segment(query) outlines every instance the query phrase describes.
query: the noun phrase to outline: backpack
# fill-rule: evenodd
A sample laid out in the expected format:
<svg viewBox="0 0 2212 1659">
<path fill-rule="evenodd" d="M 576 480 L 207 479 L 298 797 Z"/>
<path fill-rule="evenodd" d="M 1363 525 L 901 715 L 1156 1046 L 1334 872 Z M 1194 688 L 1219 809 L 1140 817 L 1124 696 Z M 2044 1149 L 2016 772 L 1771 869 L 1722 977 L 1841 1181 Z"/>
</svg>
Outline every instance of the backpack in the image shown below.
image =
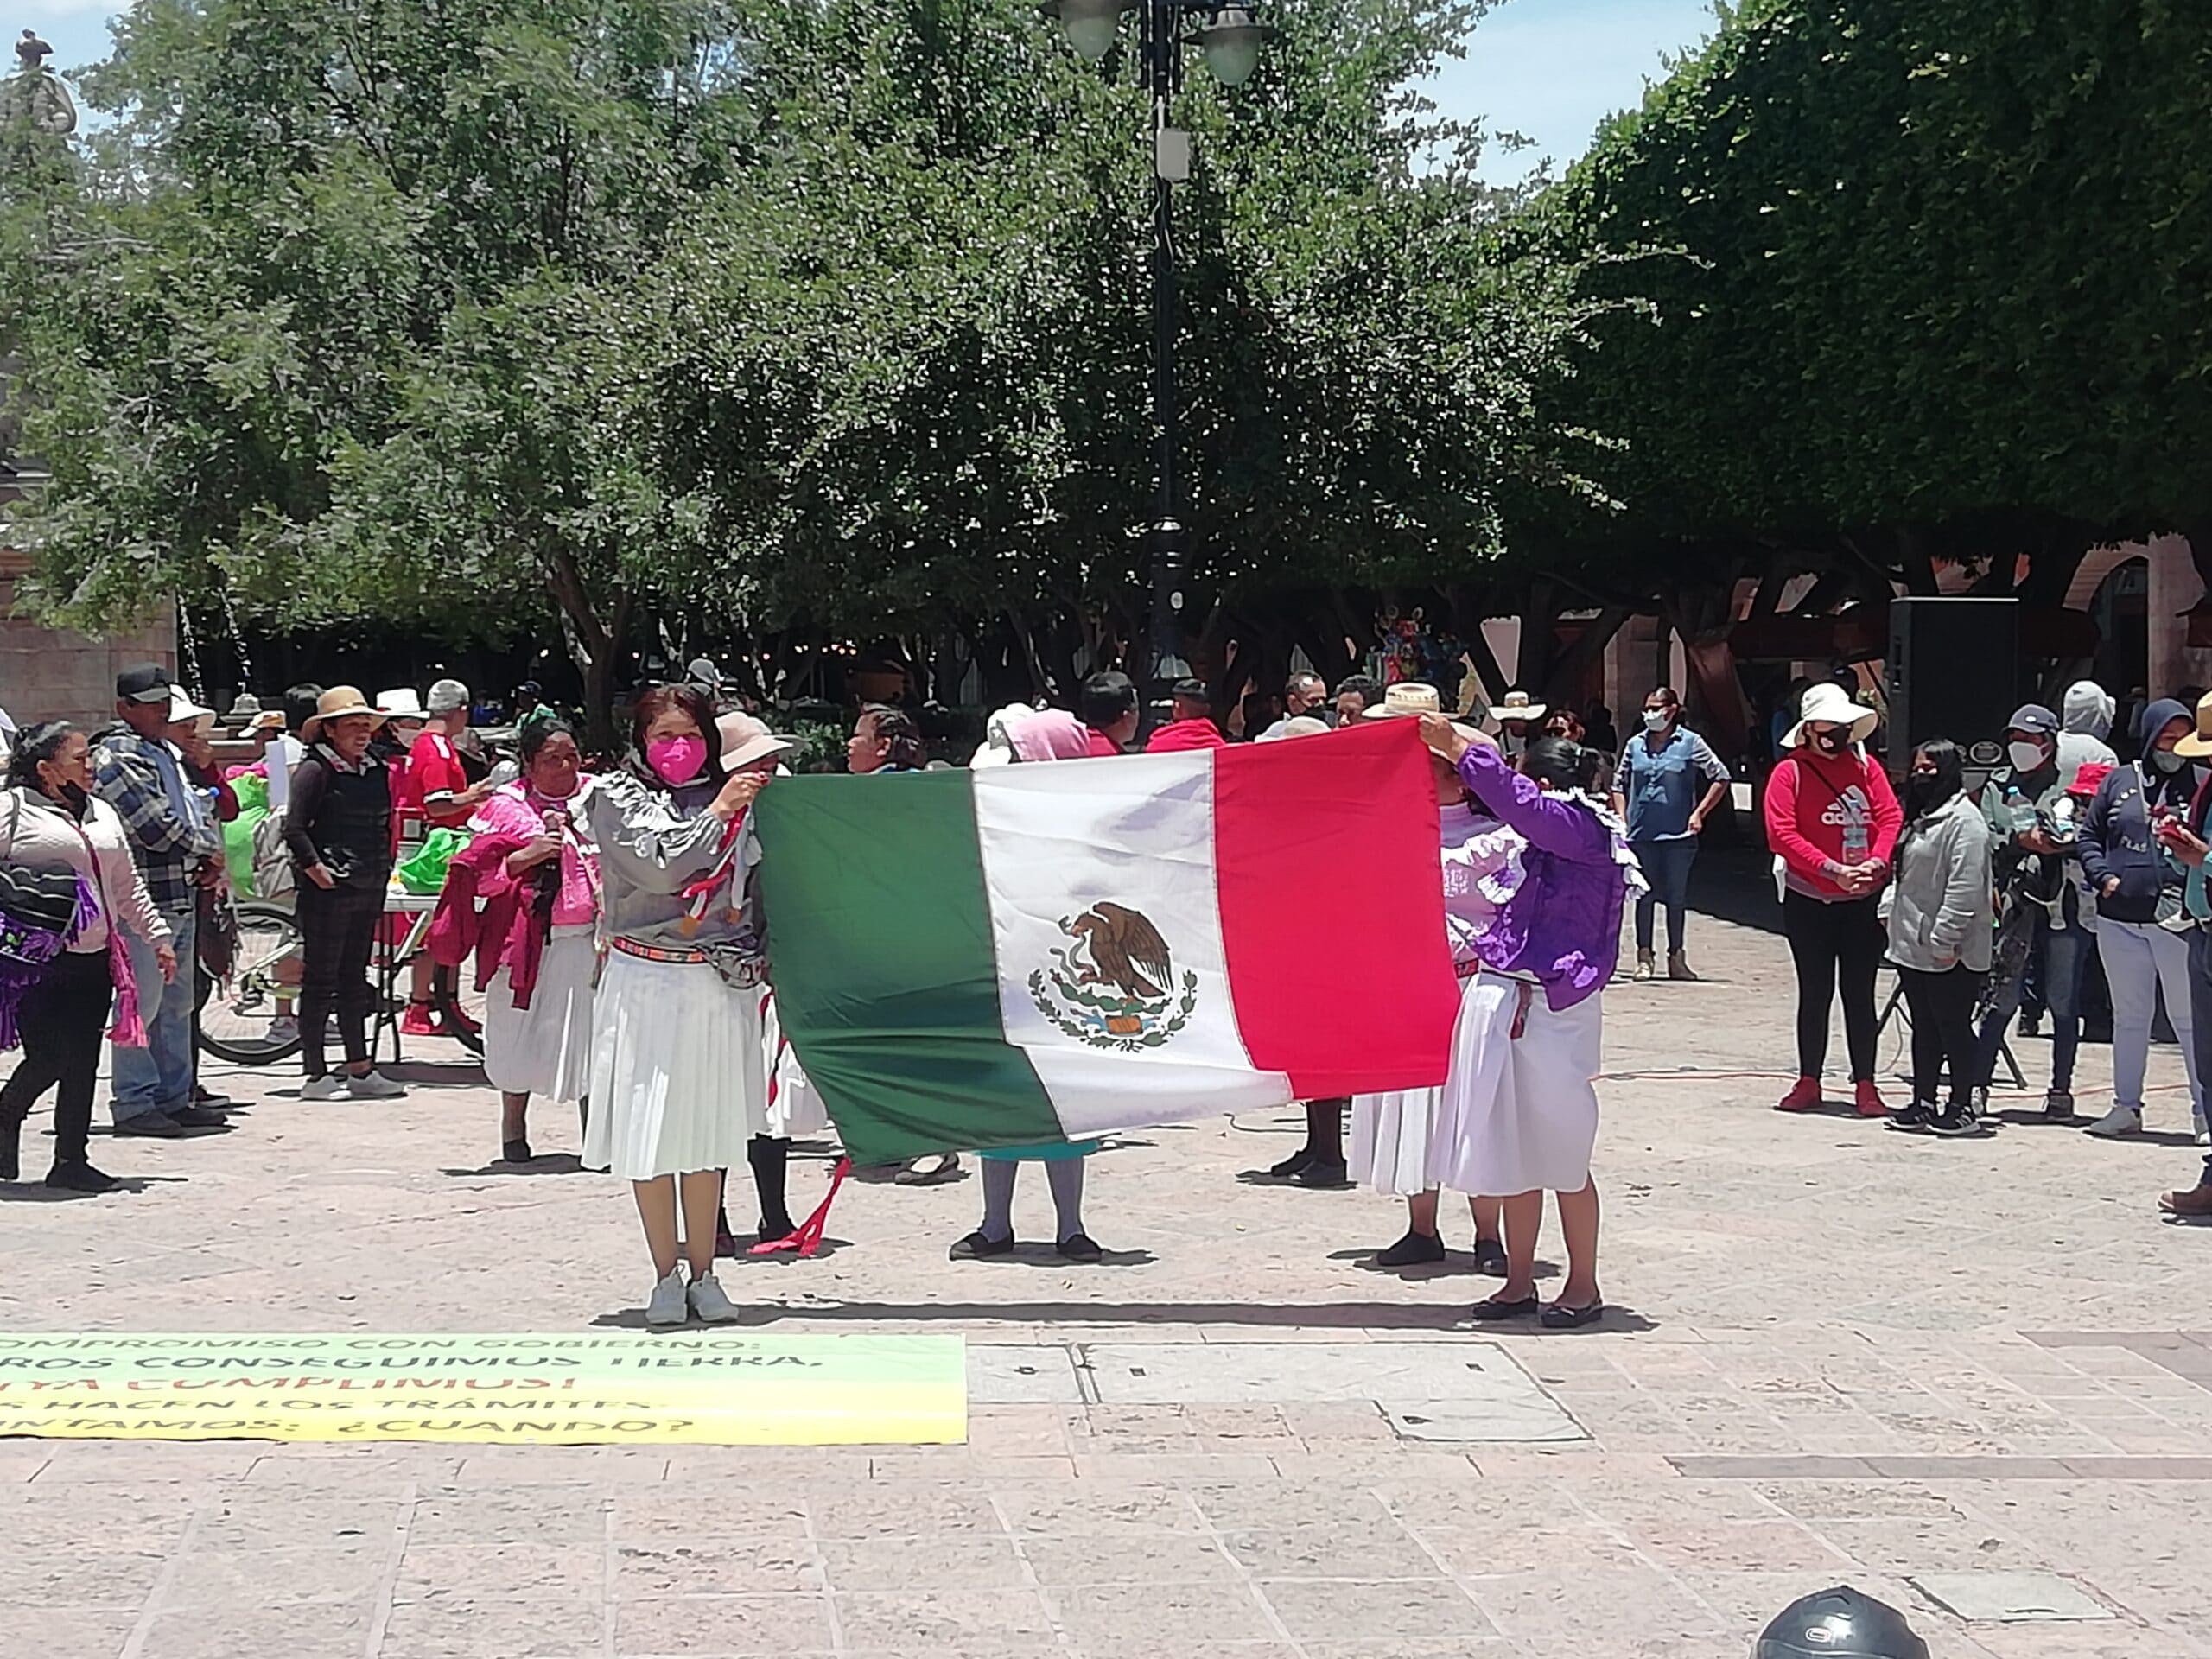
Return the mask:
<svg viewBox="0 0 2212 1659">
<path fill-rule="evenodd" d="M 256 898 L 276 900 L 296 893 L 298 878 L 285 834 L 286 813 L 272 809 L 255 825 L 252 831 L 251 865 L 252 887 Z"/>
</svg>

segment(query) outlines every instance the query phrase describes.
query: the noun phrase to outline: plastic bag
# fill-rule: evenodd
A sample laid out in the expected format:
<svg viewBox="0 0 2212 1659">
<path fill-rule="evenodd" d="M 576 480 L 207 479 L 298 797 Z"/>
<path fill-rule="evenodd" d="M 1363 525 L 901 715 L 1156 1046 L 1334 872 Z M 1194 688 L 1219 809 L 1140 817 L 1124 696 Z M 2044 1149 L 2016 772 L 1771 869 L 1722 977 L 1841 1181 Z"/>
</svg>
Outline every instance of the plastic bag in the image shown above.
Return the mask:
<svg viewBox="0 0 2212 1659">
<path fill-rule="evenodd" d="M 429 895 L 441 892 L 451 859 L 469 840 L 468 834 L 448 828 L 432 829 L 421 848 L 397 867 L 396 873 L 403 887 L 410 893 Z"/>
</svg>

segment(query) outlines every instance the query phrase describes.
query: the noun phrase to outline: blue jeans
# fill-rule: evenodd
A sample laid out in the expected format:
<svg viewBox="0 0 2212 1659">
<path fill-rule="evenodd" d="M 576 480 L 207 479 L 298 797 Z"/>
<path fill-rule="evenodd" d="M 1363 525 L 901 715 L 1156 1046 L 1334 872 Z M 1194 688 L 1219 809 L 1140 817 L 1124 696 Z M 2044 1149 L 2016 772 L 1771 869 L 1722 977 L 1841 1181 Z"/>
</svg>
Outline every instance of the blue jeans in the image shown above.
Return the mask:
<svg viewBox="0 0 2212 1659">
<path fill-rule="evenodd" d="M 114 1047 L 111 1103 L 112 1119 L 119 1124 L 155 1112 L 175 1112 L 189 1106 L 194 1077 L 194 1048 L 196 909 L 162 912 L 171 930 L 178 965 L 175 979 L 164 987 L 152 946 L 126 931 L 128 952 L 137 988 L 139 1012 L 149 1038 L 147 1048 Z"/>
<path fill-rule="evenodd" d="M 2080 993 L 2082 972 L 2094 937 L 2078 924 L 2063 929 L 2051 928 L 2048 913 L 2038 907 L 2032 911 L 2034 934 L 2020 972 L 2005 986 L 1992 984 L 1977 1042 L 1975 1082 L 1985 1089 L 1991 1085 L 2000 1047 L 2014 1015 L 2024 1003 L 2027 974 L 2040 951 L 2043 960 L 2042 994 L 2052 1020 L 2053 1052 L 2050 1089 L 2070 1093 L 2082 1027 Z"/>
<path fill-rule="evenodd" d="M 1637 898 L 1635 918 L 1637 947 L 1640 953 L 1649 953 L 1655 946 L 1655 910 L 1662 902 L 1666 907 L 1669 953 L 1681 953 L 1684 949 L 1684 934 L 1689 874 L 1699 846 L 1695 836 L 1677 838 L 1632 841 L 1630 845 L 1650 887 Z"/>
</svg>

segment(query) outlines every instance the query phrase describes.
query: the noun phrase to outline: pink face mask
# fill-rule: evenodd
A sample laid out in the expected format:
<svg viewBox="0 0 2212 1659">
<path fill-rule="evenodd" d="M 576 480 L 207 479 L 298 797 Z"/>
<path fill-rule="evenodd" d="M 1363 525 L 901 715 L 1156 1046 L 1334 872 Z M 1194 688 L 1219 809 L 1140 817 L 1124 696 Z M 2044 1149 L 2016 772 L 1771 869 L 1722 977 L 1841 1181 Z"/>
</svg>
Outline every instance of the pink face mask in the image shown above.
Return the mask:
<svg viewBox="0 0 2212 1659">
<path fill-rule="evenodd" d="M 703 769 L 707 751 L 703 739 L 694 735 L 654 741 L 646 744 L 645 757 L 655 773 L 673 787 L 693 781 Z"/>
</svg>

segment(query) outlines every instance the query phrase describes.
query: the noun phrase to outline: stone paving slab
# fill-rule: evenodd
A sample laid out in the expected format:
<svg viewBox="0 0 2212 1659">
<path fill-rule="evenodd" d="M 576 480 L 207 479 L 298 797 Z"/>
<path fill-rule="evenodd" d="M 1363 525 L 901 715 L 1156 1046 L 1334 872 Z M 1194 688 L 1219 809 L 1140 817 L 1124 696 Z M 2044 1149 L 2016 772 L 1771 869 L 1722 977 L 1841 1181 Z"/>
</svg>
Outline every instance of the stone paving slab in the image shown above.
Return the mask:
<svg viewBox="0 0 2212 1659">
<path fill-rule="evenodd" d="M 956 1265 L 944 1248 L 975 1223 L 976 1185 L 848 1190 L 817 1260 L 735 1262 L 725 1277 L 764 1332 L 946 1332 L 969 1338 L 970 1435 L 966 1446 L 811 1448 L 340 1446 L 0 1441 L 0 1627 L 9 1655 L 382 1659 L 734 1654 L 1285 1659 L 1706 1659 L 1740 1654 L 1776 1607 L 1842 1579 L 1905 1607 L 1941 1659 L 2212 1659 L 2202 1588 L 2212 1577 L 2212 1320 L 2201 1309 L 2211 1235 L 2158 1218 L 2156 1192 L 2196 1178 L 2175 1052 L 2153 1053 L 2150 1139 L 2107 1145 L 2033 1122 L 2030 1096 L 1999 1098 L 2018 1122 L 1969 1144 L 1899 1136 L 1846 1115 L 1777 1116 L 1789 1063 L 1787 958 L 1773 934 L 1697 918 L 1692 953 L 1707 982 L 1611 991 L 1598 1173 L 1606 1201 L 1605 1322 L 1581 1333 L 1466 1328 L 1477 1297 L 1465 1210 L 1447 1203 L 1443 1268 L 1382 1273 L 1365 1256 L 1404 1230 L 1403 1206 L 1365 1192 L 1313 1193 L 1240 1180 L 1294 1144 L 1294 1114 L 1145 1131 L 1093 1160 L 1087 1220 L 1116 1265 L 1074 1268 L 1046 1251 Z M 496 1169 L 497 1100 L 471 1071 L 423 1064 L 409 1099 L 384 1107 L 302 1105 L 295 1077 L 208 1070 L 246 1103 L 230 1130 L 174 1143 L 96 1142 L 129 1191 L 92 1202 L 0 1186 L 0 1330 L 568 1331 L 637 1327 L 648 1278 L 623 1191 L 575 1171 L 573 1117 L 542 1112 L 538 1166 Z M 2029 1624 L 1958 1618 L 1914 1586 L 1960 1574 L 2055 1577 L 2109 1617 Z M 1522 1405 L 1577 1425 L 1581 1441 L 1459 1440 Z M 1476 1352 L 1515 1389 L 1384 1392 L 1385 1376 L 1452 1376 Z M 1141 1353 L 1147 1374 L 1236 1384 L 1116 1393 L 1097 1360 Z M 1050 1236 L 1043 1183 L 1025 1173 L 1017 1224 Z M 2106 1050 L 2086 1048 L 2076 1093 L 2090 1107 L 2107 1077 Z M 797 1198 L 826 1180 L 826 1145 L 794 1160 Z M 27 1164 L 45 1154 L 43 1114 L 25 1141 Z M 2017 1045 L 2035 1084 L 2048 1049 Z"/>
</svg>

